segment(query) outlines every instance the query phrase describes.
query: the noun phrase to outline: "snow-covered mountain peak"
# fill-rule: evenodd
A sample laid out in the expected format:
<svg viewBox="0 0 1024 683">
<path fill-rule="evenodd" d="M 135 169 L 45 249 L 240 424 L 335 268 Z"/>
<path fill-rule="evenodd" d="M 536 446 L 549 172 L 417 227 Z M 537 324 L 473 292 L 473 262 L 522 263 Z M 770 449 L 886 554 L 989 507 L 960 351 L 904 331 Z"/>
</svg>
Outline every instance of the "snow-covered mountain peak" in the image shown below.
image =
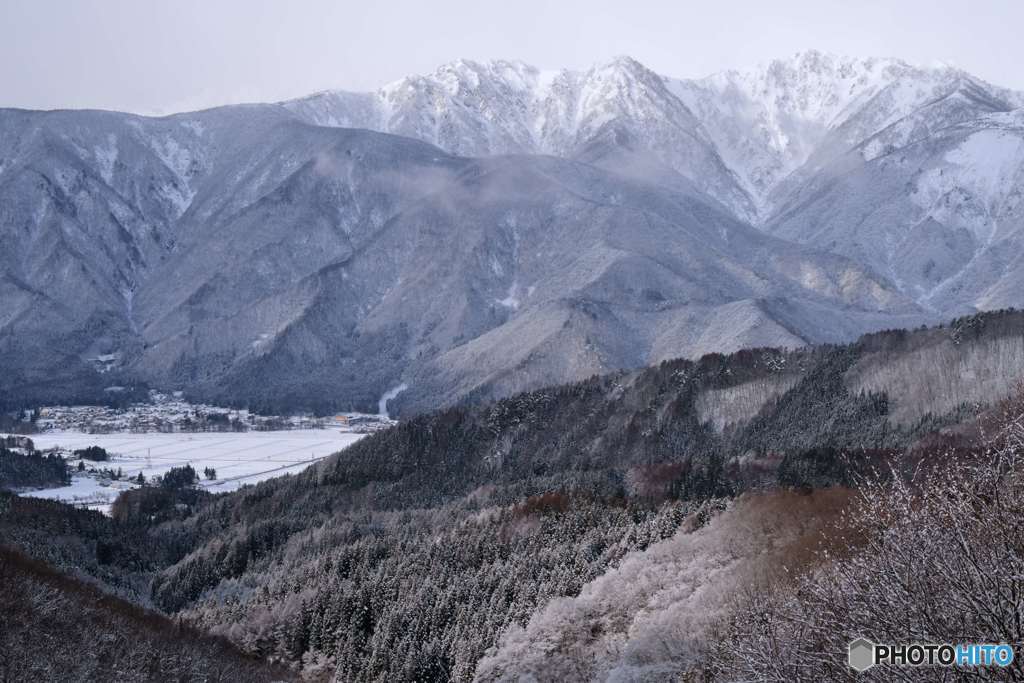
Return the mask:
<svg viewBox="0 0 1024 683">
<path fill-rule="evenodd" d="M 587 72 L 591 74 L 619 74 L 625 77 L 631 77 L 637 79 L 644 79 L 657 76 L 653 71 L 635 59 L 627 55 L 618 55 L 607 61 L 595 64 Z"/>
<path fill-rule="evenodd" d="M 869 157 L 934 126 L 1024 106 L 1024 95 L 990 85 L 948 64 L 917 66 L 898 59 L 848 57 L 810 49 L 747 69 L 723 71 L 700 79 L 680 80 L 658 75 L 630 56 L 619 56 L 583 70 L 544 70 L 517 60 L 454 60 L 427 74 L 409 76 L 369 93 L 326 93 L 284 104 L 304 119 L 320 125 L 363 127 L 422 139 L 457 154 L 476 156 L 509 153 L 541 153 L 572 157 L 614 128 L 608 140 L 629 139 L 746 219 L 763 222 L 777 208 L 779 187 L 796 182 L 834 158 L 860 147 Z"/>
<path fill-rule="evenodd" d="M 906 73 L 911 67 L 898 60 L 860 59 L 841 57 L 816 51 L 797 53 L 787 60 L 774 60 L 762 67 L 746 71 L 732 71 L 710 77 L 708 83 L 720 89 L 734 87 L 744 92 L 754 101 L 780 115 L 786 115 L 825 127 L 833 125 L 840 114 L 864 95 L 873 93 Z"/>
<path fill-rule="evenodd" d="M 772 120 L 784 124 L 784 119 L 825 130 L 837 129 L 885 90 L 901 91 L 887 101 L 894 115 L 906 115 L 909 111 L 958 90 L 983 94 L 989 98 L 1004 99 L 1020 107 L 1021 95 L 991 85 L 954 66 L 939 62 L 926 66 L 915 65 L 895 58 L 861 58 L 837 55 L 810 49 L 783 59 L 776 59 L 749 69 L 723 71 L 704 78 L 683 82 L 682 90 L 700 88 L 728 102 L 740 96 L 748 105 L 764 110 Z"/>
<path fill-rule="evenodd" d="M 461 92 L 471 92 L 492 84 L 501 83 L 519 90 L 529 90 L 536 85 L 540 72 L 538 68 L 516 60 L 497 60 L 477 61 L 465 59 L 459 59 L 440 66 L 429 74 L 408 76 L 382 87 L 378 92 L 384 96 L 412 88 L 438 87 L 451 95 L 456 95 Z"/>
<path fill-rule="evenodd" d="M 773 211 L 772 192 L 809 163 L 816 168 L 827 160 L 859 146 L 882 131 L 952 95 L 964 101 L 956 112 L 960 119 L 1019 106 L 1020 95 L 990 85 L 950 65 L 915 66 L 898 59 L 845 57 L 812 50 L 747 69 L 723 71 L 702 79 L 669 81 L 669 87 L 696 115 L 713 140 L 717 150 L 754 201 L 762 218 Z M 938 119 L 951 109 L 951 105 L 938 108 Z"/>
<path fill-rule="evenodd" d="M 501 59 L 481 61 L 459 59 L 442 65 L 429 74 L 408 76 L 380 88 L 375 94 L 381 99 L 392 100 L 418 92 L 442 93 L 449 97 L 490 97 L 500 104 L 499 97 L 509 97 L 535 108 L 551 98 L 571 99 L 582 89 L 603 89 L 609 94 L 631 92 L 638 83 L 654 84 L 663 81 L 661 77 L 631 57 L 619 56 L 581 71 L 567 69 L 547 70 L 516 60 Z"/>
<path fill-rule="evenodd" d="M 621 100 L 628 100 L 637 105 L 646 99 L 665 97 L 665 79 L 630 57 L 621 56 L 604 63 L 597 64 L 585 72 L 573 74 L 578 82 L 582 98 L 588 99 L 596 95 Z M 590 106 L 601 106 L 601 103 L 590 100 Z M 674 101 L 670 106 L 679 106 Z"/>
</svg>

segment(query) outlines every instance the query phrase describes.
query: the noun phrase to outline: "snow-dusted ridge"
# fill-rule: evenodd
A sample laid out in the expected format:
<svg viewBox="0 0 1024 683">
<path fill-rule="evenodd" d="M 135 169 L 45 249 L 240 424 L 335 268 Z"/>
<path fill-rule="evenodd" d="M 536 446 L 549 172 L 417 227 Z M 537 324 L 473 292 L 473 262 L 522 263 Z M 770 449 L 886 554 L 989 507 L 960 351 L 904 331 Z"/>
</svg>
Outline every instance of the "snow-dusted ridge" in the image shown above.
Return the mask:
<svg viewBox="0 0 1024 683">
<path fill-rule="evenodd" d="M 646 149 L 657 149 L 668 166 L 740 215 L 751 217 L 752 204 L 714 148 L 711 136 L 668 86 L 669 82 L 630 57 L 619 57 L 585 71 L 543 70 L 517 61 L 499 60 L 481 62 L 458 60 L 440 67 L 431 74 L 404 78 L 370 93 L 326 92 L 281 104 L 310 123 L 359 127 L 417 138 L 459 155 L 482 156 L 511 153 L 541 153 L 572 158 L 613 127 L 625 130 Z"/>
<path fill-rule="evenodd" d="M 966 85 L 982 90 L 1009 108 L 1024 106 L 1024 94 L 992 86 L 957 68 L 939 63 L 919 67 L 897 59 L 844 57 L 811 50 L 742 70 L 726 70 L 700 79 L 681 79 L 658 75 L 630 57 L 622 56 L 587 70 L 545 70 L 514 60 L 475 61 L 460 59 L 441 66 L 430 74 L 405 77 L 370 93 L 327 91 L 281 104 L 307 120 L 320 125 L 354 126 L 420 138 L 455 154 L 475 156 L 525 152 L 572 156 L 610 124 L 625 126 L 679 172 L 740 215 L 759 223 L 767 219 L 776 204 L 771 193 L 824 148 L 849 150 L 922 107 Z M 670 137 L 664 127 L 707 153 L 703 164 L 694 164 L 694 154 L 662 144 Z"/>
<path fill-rule="evenodd" d="M 864 262 L 930 311 L 954 310 L 1021 304 L 1010 291 L 1024 283 L 1024 268 L 1012 258 L 1022 233 L 1021 185 L 1024 94 L 995 86 L 947 64 L 914 65 L 898 59 L 844 57 L 811 50 L 746 69 L 725 71 L 692 80 L 660 76 L 627 56 L 582 71 L 541 69 L 520 62 L 456 60 L 427 75 L 406 77 L 369 94 L 324 93 L 283 105 L 310 122 L 327 125 L 353 125 L 422 139 L 457 154 L 475 156 L 522 152 L 581 158 L 617 170 L 638 168 L 663 183 L 689 184 L 727 207 L 736 216 L 767 231 Z"/>
</svg>

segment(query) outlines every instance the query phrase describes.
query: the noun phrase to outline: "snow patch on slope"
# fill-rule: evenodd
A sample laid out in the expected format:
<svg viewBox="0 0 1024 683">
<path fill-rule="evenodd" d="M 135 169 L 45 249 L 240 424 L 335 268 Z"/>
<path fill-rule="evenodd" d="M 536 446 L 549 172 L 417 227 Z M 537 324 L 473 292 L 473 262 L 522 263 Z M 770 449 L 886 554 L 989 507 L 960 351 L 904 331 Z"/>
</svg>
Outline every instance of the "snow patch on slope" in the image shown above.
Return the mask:
<svg viewBox="0 0 1024 683">
<path fill-rule="evenodd" d="M 518 310 L 521 303 L 518 294 L 519 287 L 517 282 L 513 282 L 508 291 L 507 295 L 504 299 L 498 300 L 498 303 L 503 306 L 512 310 Z"/>
<path fill-rule="evenodd" d="M 106 146 L 97 146 L 94 150 L 94 154 L 102 177 L 105 183 L 112 184 L 114 165 L 118 156 L 118 149 L 116 136 L 112 133 L 107 136 Z"/>
<path fill-rule="evenodd" d="M 946 155 L 946 160 L 964 170 L 962 180 L 980 195 L 990 199 L 999 198 L 1007 190 L 1007 185 L 1024 161 L 1024 140 L 1005 131 L 983 130 L 971 136 L 958 148 L 953 150 Z"/>
<path fill-rule="evenodd" d="M 981 130 L 966 138 L 961 144 L 948 152 L 943 159 L 949 164 L 931 169 L 920 175 L 911 198 L 916 204 L 927 211 L 929 216 L 944 224 L 965 227 L 979 240 L 988 243 L 994 239 L 1000 207 L 1015 188 L 1015 179 L 1024 167 L 1024 139 L 1008 131 L 996 130 Z"/>
<path fill-rule="evenodd" d="M 166 135 L 161 137 L 151 137 L 146 140 L 149 146 L 167 168 L 174 174 L 176 181 L 160 188 L 162 196 L 172 205 L 176 216 L 182 215 L 190 206 L 196 193 L 190 181 L 201 161 L 195 152 L 172 136 Z"/>
</svg>

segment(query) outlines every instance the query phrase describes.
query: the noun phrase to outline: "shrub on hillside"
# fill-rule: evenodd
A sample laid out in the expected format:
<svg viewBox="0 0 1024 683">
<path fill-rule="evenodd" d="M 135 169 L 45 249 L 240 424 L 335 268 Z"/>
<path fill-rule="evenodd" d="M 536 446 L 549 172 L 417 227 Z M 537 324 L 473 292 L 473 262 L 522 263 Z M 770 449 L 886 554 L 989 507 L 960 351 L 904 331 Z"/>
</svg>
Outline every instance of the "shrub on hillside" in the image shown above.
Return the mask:
<svg viewBox="0 0 1024 683">
<path fill-rule="evenodd" d="M 73 452 L 75 456 L 81 459 L 99 462 L 104 462 L 109 460 L 109 453 L 103 448 L 95 445 L 82 449 L 78 449 Z"/>
<path fill-rule="evenodd" d="M 189 465 L 170 469 L 162 477 L 160 481 L 161 486 L 166 489 L 179 489 L 192 486 L 199 480 L 198 476 L 194 468 Z"/>
</svg>

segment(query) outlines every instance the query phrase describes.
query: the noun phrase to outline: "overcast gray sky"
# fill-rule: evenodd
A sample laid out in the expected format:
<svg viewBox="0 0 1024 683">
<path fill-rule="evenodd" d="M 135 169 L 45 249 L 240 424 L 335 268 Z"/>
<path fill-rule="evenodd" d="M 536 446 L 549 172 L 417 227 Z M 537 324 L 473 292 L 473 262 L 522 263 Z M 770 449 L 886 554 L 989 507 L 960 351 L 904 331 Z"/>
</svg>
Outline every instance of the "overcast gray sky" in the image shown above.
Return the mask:
<svg viewBox="0 0 1024 683">
<path fill-rule="evenodd" d="M 917 63 L 950 62 L 997 84 L 1024 89 L 1023 0 L 681 0 L 503 0 L 365 0 L 361 2 L 322 0 L 161 0 L 0 0 L 0 105 L 32 108 L 93 107 L 162 114 L 232 102 L 279 100 L 329 88 L 367 90 L 410 73 L 424 73 L 453 58 L 516 58 L 544 67 L 584 68 L 619 54 L 631 55 L 660 73 L 682 77 L 701 76 L 721 69 L 747 66 L 809 48 L 857 56 L 897 56 Z"/>
</svg>

